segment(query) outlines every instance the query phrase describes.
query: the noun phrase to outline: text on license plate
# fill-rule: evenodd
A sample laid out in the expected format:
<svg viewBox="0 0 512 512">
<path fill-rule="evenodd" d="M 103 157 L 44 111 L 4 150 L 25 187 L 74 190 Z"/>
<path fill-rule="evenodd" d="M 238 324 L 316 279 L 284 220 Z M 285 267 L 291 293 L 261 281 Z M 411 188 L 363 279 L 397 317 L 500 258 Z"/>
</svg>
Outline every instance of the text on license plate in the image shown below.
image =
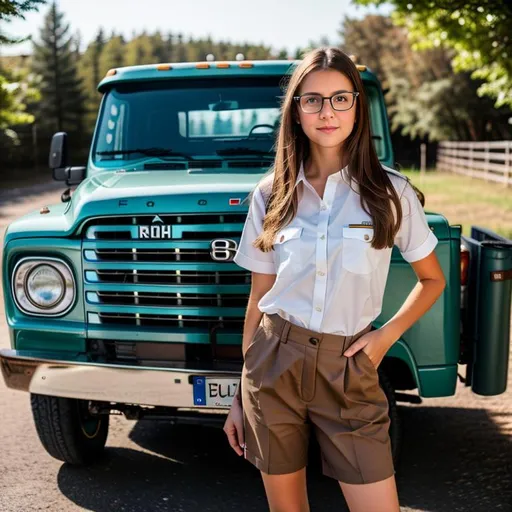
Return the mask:
<svg viewBox="0 0 512 512">
<path fill-rule="evenodd" d="M 239 378 L 217 377 L 213 377 L 193 376 L 193 383 L 194 405 L 210 407 L 230 407 L 240 379 Z"/>
</svg>

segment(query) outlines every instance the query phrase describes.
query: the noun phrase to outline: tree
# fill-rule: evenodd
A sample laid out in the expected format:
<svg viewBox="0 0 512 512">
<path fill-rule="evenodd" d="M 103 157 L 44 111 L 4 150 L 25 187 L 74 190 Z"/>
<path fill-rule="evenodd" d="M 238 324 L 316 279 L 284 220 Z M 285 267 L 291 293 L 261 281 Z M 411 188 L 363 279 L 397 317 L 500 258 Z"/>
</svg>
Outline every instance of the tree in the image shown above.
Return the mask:
<svg viewBox="0 0 512 512">
<path fill-rule="evenodd" d="M 58 11 L 55 2 L 50 8 L 45 18 L 45 22 L 40 34 L 41 43 L 34 43 L 32 66 L 33 72 L 39 76 L 39 88 L 41 92 L 41 99 L 36 108 L 38 123 L 49 130 L 58 131 L 81 132 L 85 106 L 85 96 L 82 89 L 82 84 L 77 73 L 73 36 L 69 35 L 69 25 L 64 23 L 63 14 Z"/>
<path fill-rule="evenodd" d="M 503 0 L 421 0 L 413 2 L 409 0 L 391 0 L 396 9 L 392 15 L 394 22 L 407 28 L 414 50 L 422 50 L 436 48 L 451 48 L 455 51 L 452 62 L 455 72 L 470 71 L 473 79 L 484 80 L 478 89 L 478 94 L 489 96 L 495 100 L 495 106 L 512 106 L 512 2 Z M 381 5 L 389 0 L 354 0 L 361 5 Z"/>
<path fill-rule="evenodd" d="M 87 112 L 86 117 L 85 126 L 88 133 L 92 132 L 100 102 L 100 95 L 97 90 L 98 84 L 103 76 L 100 67 L 100 60 L 105 44 L 105 37 L 103 29 L 100 27 L 94 39 L 87 47 L 84 53 L 80 58 L 79 75 L 82 81 L 86 98 L 86 108 Z"/>
<path fill-rule="evenodd" d="M 33 101 L 38 98 L 38 91 L 31 86 L 26 72 L 18 71 L 11 71 L 3 70 L 0 76 L 0 104 L 2 107 L 0 111 L 0 140 L 16 145 L 19 144 L 18 134 L 13 128 L 20 125 L 31 124 L 34 120 L 34 116 L 26 111 L 26 105 L 27 101 Z"/>
<path fill-rule="evenodd" d="M 478 97 L 477 91 L 482 81 L 472 79 L 467 72 L 455 73 L 452 67 L 453 49 L 433 48 L 418 52 L 414 50 L 409 40 L 407 29 L 394 24 L 391 18 L 385 16 L 369 15 L 360 20 L 344 19 L 340 33 L 345 51 L 350 54 L 355 54 L 359 63 L 367 65 L 380 79 L 384 90 L 388 113 L 391 118 L 391 130 L 413 139 L 417 138 L 463 140 L 487 140 L 502 137 L 507 127 L 507 117 L 511 114 L 508 108 L 495 109 L 491 99 Z"/>
<path fill-rule="evenodd" d="M 44 4 L 46 0 L 0 0 L 0 26 L 5 22 L 11 22 L 13 19 L 18 18 L 25 19 L 25 13 L 31 11 L 38 10 L 40 5 Z M 5 44 L 15 44 L 25 41 L 29 38 L 27 37 L 21 39 L 8 36 L 0 32 L 0 45 Z"/>
</svg>

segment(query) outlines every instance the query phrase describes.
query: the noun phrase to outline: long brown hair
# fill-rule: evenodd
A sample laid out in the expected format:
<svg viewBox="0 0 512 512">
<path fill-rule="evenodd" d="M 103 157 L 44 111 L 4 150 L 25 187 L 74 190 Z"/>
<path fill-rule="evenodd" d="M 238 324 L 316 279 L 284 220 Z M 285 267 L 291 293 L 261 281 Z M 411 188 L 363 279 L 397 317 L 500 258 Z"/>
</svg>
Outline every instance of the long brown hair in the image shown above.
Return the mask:
<svg viewBox="0 0 512 512">
<path fill-rule="evenodd" d="M 306 76 L 313 71 L 332 69 L 339 71 L 350 79 L 356 92 L 358 91 L 355 125 L 351 133 L 343 143 L 343 150 L 348 162 L 348 177 L 356 181 L 359 187 L 361 206 L 373 220 L 374 234 L 371 244 L 376 249 L 393 246 L 395 236 L 400 226 L 402 218 L 402 210 L 399 198 L 387 174 L 379 162 L 371 137 L 368 103 L 362 80 L 354 62 L 340 48 L 330 47 L 321 47 L 307 53 L 291 75 L 281 107 L 281 122 L 277 138 L 275 162 L 269 172 L 275 174 L 262 232 L 254 242 L 254 246 L 267 253 L 272 247 L 277 233 L 293 219 L 298 209 L 298 189 L 295 185 L 301 162 L 309 157 L 309 140 L 299 124 L 295 122 L 297 116 L 296 105 L 293 99 Z M 396 219 L 393 210 L 393 205 L 396 213 Z"/>
</svg>

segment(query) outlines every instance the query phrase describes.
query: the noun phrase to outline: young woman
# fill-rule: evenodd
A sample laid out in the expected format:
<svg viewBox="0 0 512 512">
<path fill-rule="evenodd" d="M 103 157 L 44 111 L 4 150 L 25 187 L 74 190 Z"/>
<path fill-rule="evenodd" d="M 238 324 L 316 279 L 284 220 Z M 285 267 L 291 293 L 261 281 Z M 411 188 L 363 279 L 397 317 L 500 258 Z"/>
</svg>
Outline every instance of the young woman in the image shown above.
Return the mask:
<svg viewBox="0 0 512 512">
<path fill-rule="evenodd" d="M 282 106 L 282 116 L 273 171 L 258 184 L 252 196 L 235 263 L 252 271 L 252 283 L 243 332 L 244 366 L 239 387 L 224 428 L 233 449 L 260 469 L 271 512 L 309 512 L 305 474 L 310 431 L 312 427 L 321 449 L 323 474 L 338 480 L 351 512 L 399 512 L 389 433 L 388 401 L 379 383 L 377 368 L 392 344 L 433 305 L 445 288 L 445 280 L 434 250 L 437 240 L 427 223 L 423 209 L 410 183 L 401 174 L 380 164 L 371 139 L 368 104 L 360 75 L 351 59 L 338 48 L 320 48 L 308 53 L 292 74 Z M 370 328 L 380 313 L 393 244 L 398 246 L 404 259 L 411 264 L 419 280 L 399 311 L 379 329 Z"/>
</svg>

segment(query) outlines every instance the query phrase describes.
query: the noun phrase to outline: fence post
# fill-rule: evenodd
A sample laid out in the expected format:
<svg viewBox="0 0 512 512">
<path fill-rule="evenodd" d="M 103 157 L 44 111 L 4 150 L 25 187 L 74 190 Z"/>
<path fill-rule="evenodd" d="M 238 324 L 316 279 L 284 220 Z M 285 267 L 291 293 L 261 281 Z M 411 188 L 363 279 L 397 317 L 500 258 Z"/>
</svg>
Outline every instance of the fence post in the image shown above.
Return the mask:
<svg viewBox="0 0 512 512">
<path fill-rule="evenodd" d="M 421 143 L 420 148 L 421 153 L 420 158 L 420 183 L 423 183 L 426 169 L 426 143 Z"/>
<path fill-rule="evenodd" d="M 504 186 L 507 187 L 511 184 L 511 174 L 512 166 L 511 151 L 512 141 L 508 141 L 508 142 L 505 146 L 505 175 Z"/>
<path fill-rule="evenodd" d="M 37 129 L 37 125 L 35 121 L 32 125 L 32 140 L 33 148 L 34 170 L 37 175 L 39 172 L 39 159 L 38 150 Z"/>
<path fill-rule="evenodd" d="M 489 181 L 489 168 L 490 152 L 490 148 L 488 142 L 486 142 L 485 145 L 485 162 L 486 166 L 485 171 L 485 179 L 488 183 Z"/>
</svg>

